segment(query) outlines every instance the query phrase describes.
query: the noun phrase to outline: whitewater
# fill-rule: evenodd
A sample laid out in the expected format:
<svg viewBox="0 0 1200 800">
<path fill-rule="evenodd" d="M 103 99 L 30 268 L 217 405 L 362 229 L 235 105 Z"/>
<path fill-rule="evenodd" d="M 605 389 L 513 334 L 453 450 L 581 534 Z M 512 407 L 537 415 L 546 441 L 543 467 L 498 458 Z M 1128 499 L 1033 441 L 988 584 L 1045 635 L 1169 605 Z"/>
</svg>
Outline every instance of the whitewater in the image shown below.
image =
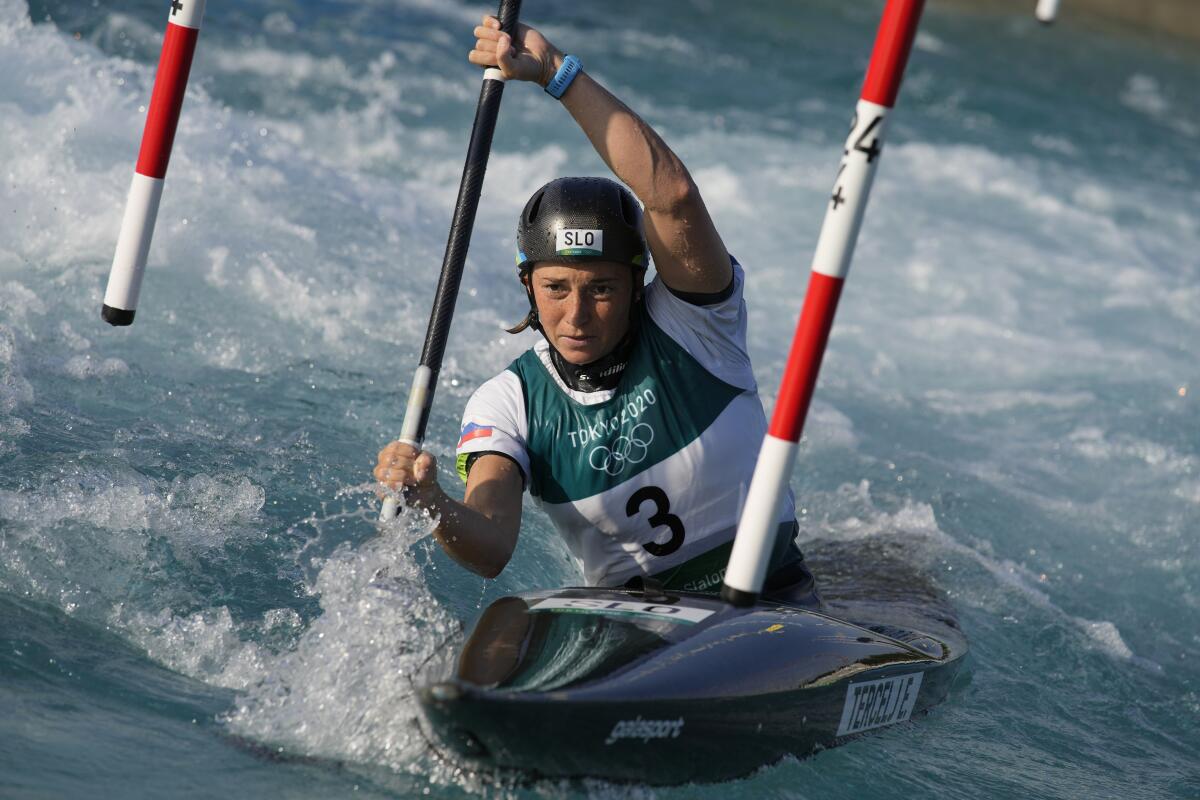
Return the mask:
<svg viewBox="0 0 1200 800">
<path fill-rule="evenodd" d="M 792 482 L 801 515 L 801 543 L 820 581 L 844 588 L 872 564 L 936 585 L 956 609 L 972 653 L 947 702 L 928 716 L 804 760 L 786 760 L 731 784 L 660 789 L 593 782 L 501 783 L 438 761 L 414 723 L 413 678 L 491 601 L 518 590 L 578 583 L 579 572 L 546 519 L 529 506 L 514 562 L 492 582 L 456 567 L 427 536 L 430 521 L 410 512 L 380 532 L 370 472 L 378 449 L 396 434 L 427 321 L 480 80 L 466 60 L 472 25 L 494 7 L 456 0 L 209 3 L 134 326 L 117 330 L 98 317 L 166 23 L 166 3 L 0 0 L 0 797 L 232 797 L 877 798 L 1200 798 L 1200 111 L 1197 49 L 1068 24 L 1044 29 L 1028 16 L 930 7 L 909 65 Z M 751 353 L 769 411 L 805 289 L 812 253 L 882 6 L 880 2 L 771 2 L 525 0 L 523 14 L 652 123 L 691 168 L 728 247 L 746 267 Z M 507 90 L 427 441 L 450 491 L 461 491 L 451 456 L 465 399 L 534 341 L 503 333 L 527 307 L 512 267 L 515 221 L 530 192 L 560 174 L 605 174 L 603 165 L 563 110 L 536 87 L 512 84 Z"/>
</svg>

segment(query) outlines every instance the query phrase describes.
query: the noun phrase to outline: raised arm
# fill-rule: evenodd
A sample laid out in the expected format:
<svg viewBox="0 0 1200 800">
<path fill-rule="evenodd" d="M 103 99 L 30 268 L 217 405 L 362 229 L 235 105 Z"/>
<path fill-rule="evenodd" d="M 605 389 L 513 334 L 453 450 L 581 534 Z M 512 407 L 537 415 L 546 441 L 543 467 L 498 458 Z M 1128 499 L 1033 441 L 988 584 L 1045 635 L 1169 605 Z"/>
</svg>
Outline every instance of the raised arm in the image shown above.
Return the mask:
<svg viewBox="0 0 1200 800">
<path fill-rule="evenodd" d="M 564 105 L 614 174 L 630 187 L 644 205 L 647 240 L 659 275 L 671 289 L 692 293 L 719 293 L 728 287 L 732 279 L 731 262 L 693 179 L 680 159 L 645 121 L 585 72 L 578 75 L 561 98 Z M 477 42 L 469 57 L 473 64 L 498 67 L 507 78 L 531 81 L 546 87 L 563 61 L 564 54 L 534 29 L 520 24 L 515 42 L 500 30 L 497 18 L 488 15 L 475 30 Z"/>
</svg>

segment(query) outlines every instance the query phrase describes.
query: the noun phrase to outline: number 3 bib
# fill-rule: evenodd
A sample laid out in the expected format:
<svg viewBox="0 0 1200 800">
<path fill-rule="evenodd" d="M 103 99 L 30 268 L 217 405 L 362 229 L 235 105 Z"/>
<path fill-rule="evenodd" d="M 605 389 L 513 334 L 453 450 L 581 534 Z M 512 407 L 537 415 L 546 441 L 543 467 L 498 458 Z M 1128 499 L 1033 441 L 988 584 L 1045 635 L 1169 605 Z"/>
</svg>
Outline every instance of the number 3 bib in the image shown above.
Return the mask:
<svg viewBox="0 0 1200 800">
<path fill-rule="evenodd" d="M 733 538 L 766 424 L 745 349 L 745 307 L 741 300 L 742 270 L 734 261 L 733 295 L 711 306 L 697 306 L 675 296 L 656 278 L 646 290 L 638 341 L 617 389 L 586 393 L 571 390 L 559 378 L 549 358 L 549 345 L 543 340 L 512 363 L 505 372 L 480 387 L 467 406 L 458 450 L 460 466 L 471 453 L 497 452 L 520 464 L 530 493 L 554 523 L 591 585 L 620 585 L 633 576 L 657 574 L 726 543 Z M 795 519 L 790 494 L 780 515 L 781 523 Z"/>
</svg>

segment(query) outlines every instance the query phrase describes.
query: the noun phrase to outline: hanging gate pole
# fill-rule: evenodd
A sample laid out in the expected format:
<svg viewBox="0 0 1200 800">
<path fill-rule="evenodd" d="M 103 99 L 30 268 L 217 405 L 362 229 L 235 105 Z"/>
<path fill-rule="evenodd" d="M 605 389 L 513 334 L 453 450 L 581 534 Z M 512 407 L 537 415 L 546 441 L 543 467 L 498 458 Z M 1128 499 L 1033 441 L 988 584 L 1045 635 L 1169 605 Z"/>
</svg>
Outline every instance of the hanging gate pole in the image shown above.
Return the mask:
<svg viewBox="0 0 1200 800">
<path fill-rule="evenodd" d="M 816 248 L 809 285 L 772 419 L 757 462 L 722 588 L 722 598 L 736 605 L 751 605 L 761 592 L 778 526 L 780 505 L 787 492 L 799 442 L 840 295 L 850 264 L 882 149 L 887 116 L 894 106 L 925 0 L 888 0 L 877 36 L 871 61 Z"/>
<path fill-rule="evenodd" d="M 113 326 L 127 326 L 133 323 L 171 152 L 207 0 L 172 0 L 170 13 L 134 176 L 130 189 L 102 307 L 102 319 Z"/>
<path fill-rule="evenodd" d="M 1035 12 L 1036 18 L 1044 24 L 1051 24 L 1056 20 L 1060 4 L 1060 0 L 1038 0 Z"/>
</svg>

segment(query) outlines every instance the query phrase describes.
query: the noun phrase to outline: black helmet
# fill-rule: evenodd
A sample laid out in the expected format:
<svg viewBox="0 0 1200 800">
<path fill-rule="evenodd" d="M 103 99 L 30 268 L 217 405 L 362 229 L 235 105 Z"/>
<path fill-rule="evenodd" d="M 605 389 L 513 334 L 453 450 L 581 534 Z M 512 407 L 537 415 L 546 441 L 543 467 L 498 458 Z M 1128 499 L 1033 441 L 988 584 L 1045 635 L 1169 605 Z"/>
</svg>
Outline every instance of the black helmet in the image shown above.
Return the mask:
<svg viewBox="0 0 1200 800">
<path fill-rule="evenodd" d="M 567 177 L 551 181 L 534 193 L 526 205 L 519 221 L 517 233 L 517 268 L 522 271 L 529 269 L 536 262 L 551 260 L 571 262 L 608 261 L 628 264 L 634 268 L 647 269 L 649 258 L 644 232 L 641 208 L 631 192 L 613 180 L 595 177 Z"/>
</svg>

